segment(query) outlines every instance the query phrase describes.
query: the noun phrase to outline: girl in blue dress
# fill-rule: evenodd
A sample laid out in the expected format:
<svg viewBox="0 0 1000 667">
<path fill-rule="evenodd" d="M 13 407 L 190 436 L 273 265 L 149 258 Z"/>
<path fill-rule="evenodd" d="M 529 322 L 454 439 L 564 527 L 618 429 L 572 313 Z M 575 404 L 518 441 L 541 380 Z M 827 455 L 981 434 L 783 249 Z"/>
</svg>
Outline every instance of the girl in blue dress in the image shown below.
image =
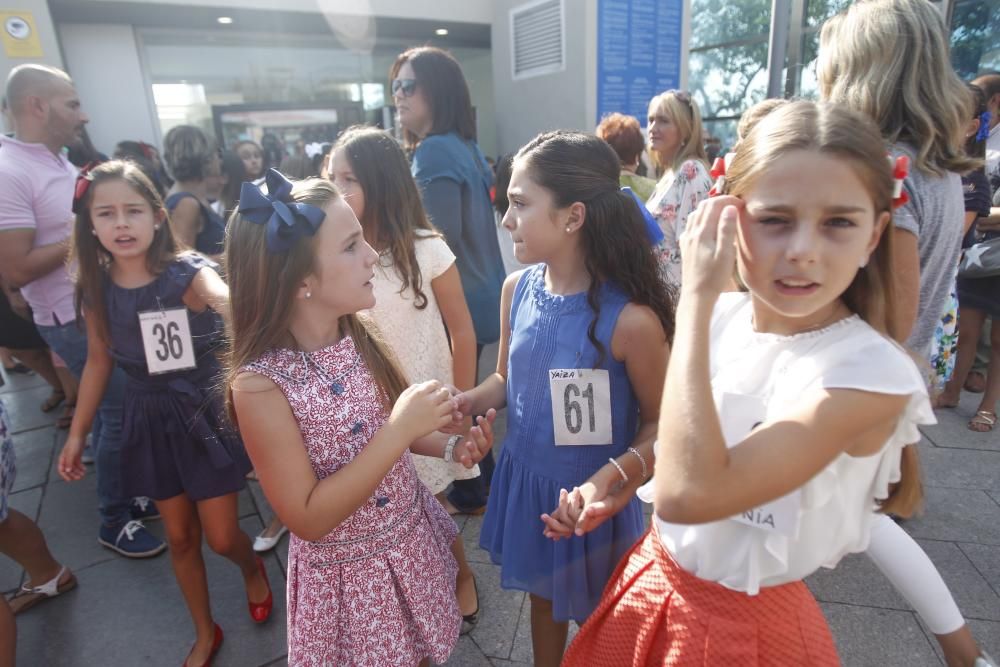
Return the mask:
<svg viewBox="0 0 1000 667">
<path fill-rule="evenodd" d="M 211 549 L 238 565 L 245 581 L 250 617 L 260 624 L 270 616 L 273 600 L 262 561 L 253 554 L 249 537 L 238 526 L 237 495 L 251 466 L 240 439 L 225 422 L 221 400 L 214 387 L 222 371 L 214 353 L 222 340 L 221 314 L 228 314 L 229 293 L 212 262 L 197 254 L 178 251 L 161 199 L 149 179 L 132 162 L 114 161 L 100 165 L 78 179 L 75 199 L 74 258 L 78 264 L 76 301 L 80 320 L 86 322 L 89 345 L 76 411 L 59 463 L 60 476 L 70 482 L 86 475 L 81 460 L 82 447 L 112 369 L 117 363 L 127 374 L 121 461 L 125 495 L 154 497 L 161 515 L 176 577 L 188 607 L 198 637 L 184 665 L 208 665 L 222 643 L 222 631 L 213 621 L 201 548 L 202 531 Z"/>
<path fill-rule="evenodd" d="M 461 414 L 483 414 L 490 408 L 508 407 L 508 429 L 493 480 L 479 543 L 502 568 L 501 586 L 529 592 L 535 665 L 559 665 L 565 645 L 569 618 L 581 623 L 592 612 L 618 560 L 643 533 L 643 518 L 634 490 L 654 471 L 652 447 L 673 324 L 671 297 L 662 284 L 641 209 L 632 195 L 619 189 L 619 159 L 609 145 L 592 135 L 556 131 L 540 135 L 516 154 L 508 192 L 510 207 L 502 223 L 512 236 L 517 261 L 537 266 L 509 275 L 502 289 L 501 334 L 497 371 L 477 387 L 458 396 Z M 587 505 L 587 531 L 574 532 L 576 522 L 564 510 L 554 511 L 567 493 Z"/>
</svg>

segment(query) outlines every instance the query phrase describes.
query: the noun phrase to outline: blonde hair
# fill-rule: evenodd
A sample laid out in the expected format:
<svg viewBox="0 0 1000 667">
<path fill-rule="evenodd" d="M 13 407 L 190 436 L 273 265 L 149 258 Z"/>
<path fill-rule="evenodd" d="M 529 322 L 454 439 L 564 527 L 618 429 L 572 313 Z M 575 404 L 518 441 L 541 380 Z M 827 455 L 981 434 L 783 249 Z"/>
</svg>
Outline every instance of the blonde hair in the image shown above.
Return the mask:
<svg viewBox="0 0 1000 667">
<path fill-rule="evenodd" d="M 754 126 L 762 119 L 776 109 L 790 101 L 782 98 L 768 98 L 750 107 L 743 112 L 738 122 L 737 129 L 737 136 L 738 140 L 748 135 Z"/>
<path fill-rule="evenodd" d="M 658 154 L 650 149 L 650 156 L 657 168 L 666 174 L 677 169 L 683 162 L 693 159 L 700 160 L 707 168 L 708 158 L 704 146 L 704 132 L 699 108 L 695 100 L 687 92 L 670 90 L 655 96 L 650 102 L 650 108 L 669 117 L 676 126 L 683 142 L 671 164 L 664 164 Z"/>
<path fill-rule="evenodd" d="M 795 151 L 814 151 L 843 160 L 852 167 L 872 198 L 875 215 L 891 211 L 894 181 L 889 161 L 878 129 L 867 116 L 838 105 L 799 100 L 779 105 L 757 121 L 741 140 L 726 173 L 724 192 L 738 197 L 746 194 L 767 167 L 782 156 Z M 858 270 L 856 277 L 841 296 L 845 305 L 883 335 L 895 339 L 898 335 L 888 309 L 894 301 L 894 278 L 892 272 L 892 235 L 887 224 L 868 263 Z M 916 510 L 922 498 L 919 464 L 915 447 L 905 447 L 901 459 L 901 479 L 880 506 L 882 512 L 908 516 Z"/>
<path fill-rule="evenodd" d="M 225 357 L 225 379 L 224 392 L 226 408 L 232 422 L 238 426 L 232 400 L 232 385 L 244 367 L 257 359 L 269 349 L 281 346 L 286 340 L 296 292 L 303 279 L 315 272 L 316 236 L 298 238 L 287 251 L 275 253 L 268 251 L 266 241 L 266 225 L 254 224 L 235 211 L 228 225 L 225 244 L 224 261 L 230 287 L 231 324 L 229 328 L 229 344 Z M 406 379 L 377 331 L 354 313 L 340 317 L 341 332 L 350 336 L 383 395 L 385 407 L 389 409 L 407 385 Z M 296 202 L 324 208 L 342 196 L 332 183 L 316 178 L 295 182 L 290 197 Z"/>
<path fill-rule="evenodd" d="M 922 172 L 941 175 L 946 171 L 965 173 L 978 166 L 978 162 L 964 154 L 964 133 L 971 105 L 970 94 L 950 65 L 947 30 L 940 12 L 926 0 L 860 0 L 823 24 L 817 70 L 821 97 L 826 101 L 842 104 L 874 119 L 884 139 L 891 144 L 907 141 L 917 149 L 914 164 Z"/>
</svg>

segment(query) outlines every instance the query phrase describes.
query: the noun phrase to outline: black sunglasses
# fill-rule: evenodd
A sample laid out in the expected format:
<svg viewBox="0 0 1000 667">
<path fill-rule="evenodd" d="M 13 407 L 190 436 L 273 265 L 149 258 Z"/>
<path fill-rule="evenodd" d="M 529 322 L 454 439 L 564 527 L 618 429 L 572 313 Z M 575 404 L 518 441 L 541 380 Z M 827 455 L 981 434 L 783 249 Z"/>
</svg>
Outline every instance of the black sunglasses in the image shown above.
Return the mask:
<svg viewBox="0 0 1000 667">
<path fill-rule="evenodd" d="M 393 96 L 401 92 L 403 97 L 409 97 L 414 94 L 417 86 L 417 81 L 414 79 L 394 79 L 391 83 L 391 92 Z"/>
</svg>

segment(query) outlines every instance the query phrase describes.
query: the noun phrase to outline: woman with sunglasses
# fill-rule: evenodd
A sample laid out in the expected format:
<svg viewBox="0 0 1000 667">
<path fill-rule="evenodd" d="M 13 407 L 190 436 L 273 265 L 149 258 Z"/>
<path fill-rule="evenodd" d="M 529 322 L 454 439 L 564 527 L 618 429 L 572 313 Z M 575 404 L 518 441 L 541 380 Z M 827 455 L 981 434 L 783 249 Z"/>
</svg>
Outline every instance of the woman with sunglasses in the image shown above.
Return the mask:
<svg viewBox="0 0 1000 667">
<path fill-rule="evenodd" d="M 411 172 L 422 191 L 424 207 L 433 225 L 441 232 L 456 258 L 456 264 L 476 333 L 477 361 L 483 346 L 499 340 L 500 328 L 499 313 L 500 295 L 505 273 L 494 224 L 490 193 L 493 178 L 492 171 L 475 141 L 475 120 L 468 87 L 459 65 L 448 52 L 434 47 L 417 47 L 398 55 L 390 71 L 391 89 L 406 147 L 412 154 Z M 491 452 L 480 462 L 481 477 L 456 481 L 445 505 L 450 513 L 482 513 L 485 509 L 487 490 L 491 482 L 494 460 Z M 457 387 L 464 391 L 473 387 Z"/>
<path fill-rule="evenodd" d="M 648 123 L 649 150 L 661 176 L 652 195 L 647 202 L 647 207 L 660 224 L 664 237 L 656 250 L 665 277 L 670 285 L 679 287 L 681 280 L 681 263 L 679 240 L 688 216 L 708 194 L 712 184 L 708 169 L 708 160 L 704 147 L 702 122 L 697 104 L 686 91 L 670 90 L 652 98 L 649 106 Z"/>
</svg>

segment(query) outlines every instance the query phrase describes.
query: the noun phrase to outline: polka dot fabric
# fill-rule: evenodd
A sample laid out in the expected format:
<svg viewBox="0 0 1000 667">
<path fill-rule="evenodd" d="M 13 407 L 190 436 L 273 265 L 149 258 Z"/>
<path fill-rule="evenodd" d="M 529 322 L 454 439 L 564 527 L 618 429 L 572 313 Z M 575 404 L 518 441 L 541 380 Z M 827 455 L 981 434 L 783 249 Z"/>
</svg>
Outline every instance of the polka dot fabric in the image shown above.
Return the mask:
<svg viewBox="0 0 1000 667">
<path fill-rule="evenodd" d="M 602 601 L 568 648 L 562 667 L 720 667 L 786 667 L 793 666 L 832 667 L 840 664 L 829 629 L 818 606 L 805 584 L 798 582 L 762 589 L 759 595 L 750 596 L 698 578 L 680 568 L 665 551 L 654 529 L 650 529 L 622 561 L 606 589 Z"/>
<path fill-rule="evenodd" d="M 418 479 L 410 453 L 406 450 L 375 489 L 370 499 L 327 536 L 313 543 L 291 536 L 287 571 L 288 665 L 299 667 L 328 666 L 361 667 L 414 666 L 427 656 L 437 663 L 445 662 L 457 642 L 461 619 L 455 596 L 457 565 L 449 549 L 457 534 L 457 526 Z M 377 386 L 349 336 L 338 343 L 304 357 L 299 351 L 270 350 L 246 369 L 271 378 L 284 393 L 298 423 L 315 475 L 322 480 L 345 466 L 365 448 L 387 418 Z"/>
</svg>

